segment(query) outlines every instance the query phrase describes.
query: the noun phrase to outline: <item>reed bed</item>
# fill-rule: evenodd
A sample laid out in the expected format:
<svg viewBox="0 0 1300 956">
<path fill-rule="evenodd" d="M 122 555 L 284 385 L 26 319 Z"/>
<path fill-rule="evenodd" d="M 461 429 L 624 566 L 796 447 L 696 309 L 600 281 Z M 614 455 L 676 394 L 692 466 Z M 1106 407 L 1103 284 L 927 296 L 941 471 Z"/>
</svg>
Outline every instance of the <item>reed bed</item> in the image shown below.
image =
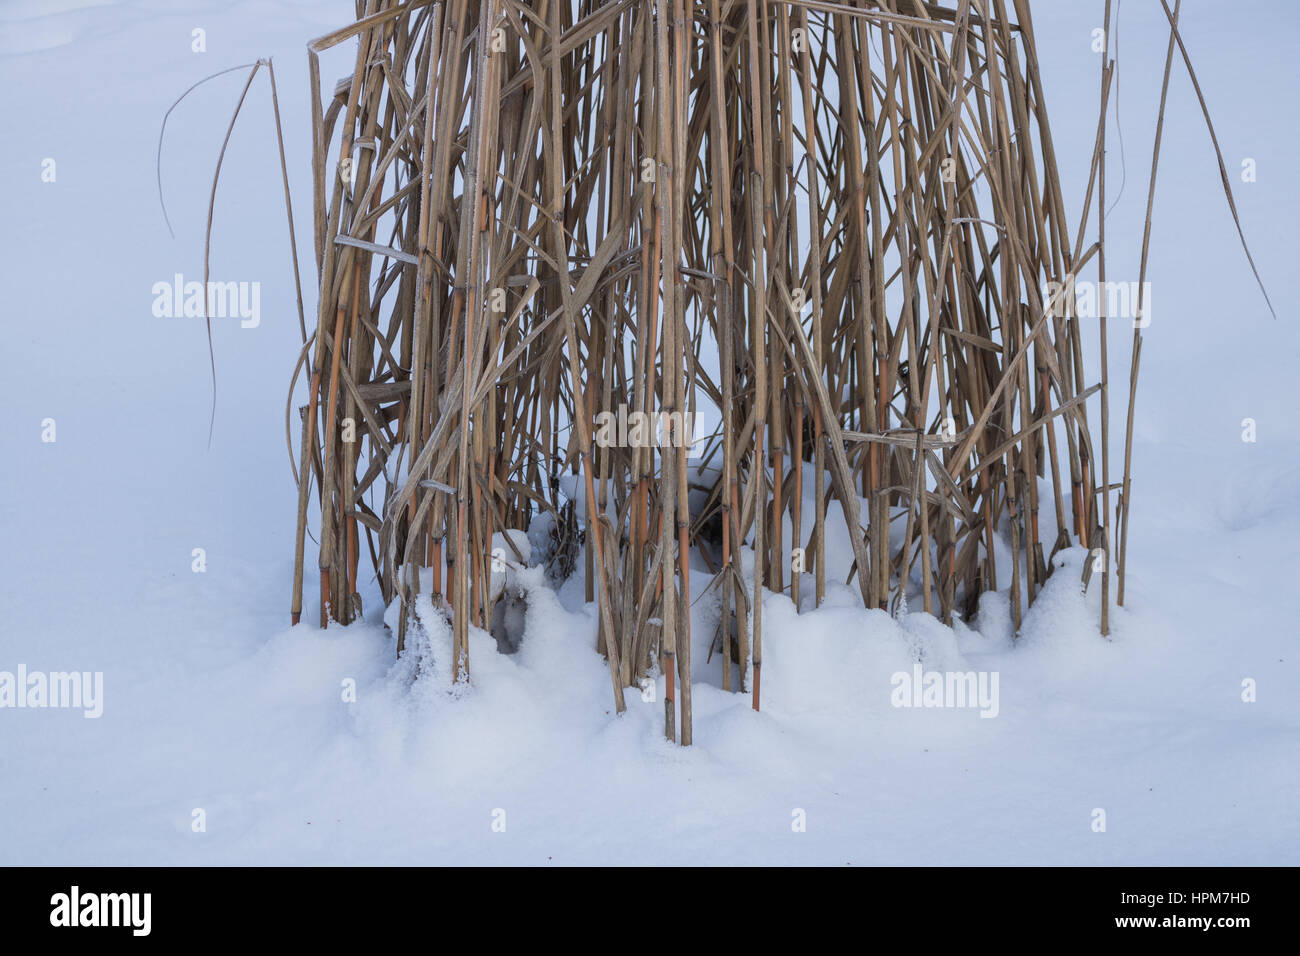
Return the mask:
<svg viewBox="0 0 1300 956">
<path fill-rule="evenodd" d="M 1113 528 L 1107 380 L 1086 381 L 1084 349 L 1097 347 L 1098 325 L 1077 316 L 1072 295 L 1047 296 L 1048 285 L 1105 265 L 1103 236 L 1087 225 L 1105 200 L 1103 123 L 1114 61 L 1101 57 L 1098 138 L 1083 206 L 1067 216 L 1040 79 L 1029 4 L 1022 0 L 962 0 L 953 10 L 916 0 L 410 0 L 363 0 L 356 21 L 310 44 L 318 314 L 293 376 L 307 392 L 296 423 L 299 491 L 292 621 L 302 617 L 309 509 L 319 514 L 319 624 L 356 618 L 363 551 L 387 603 L 399 601 L 398 652 L 403 653 L 419 588 L 452 623 L 455 679 L 470 679 L 469 632 L 493 618 L 493 536 L 547 517 L 556 559 L 585 578 L 616 705 L 649 674 L 665 675 L 665 735 L 691 743 L 691 604 L 717 600 L 720 685 L 761 703 L 763 590 L 786 592 L 805 611 L 823 601 L 828 581 L 850 582 L 866 607 L 969 616 L 984 591 L 1009 588 L 1015 625 L 1051 575 L 1054 551 L 1083 544 L 1109 595 Z M 665 447 L 598 441 L 597 416 L 623 407 L 665 424 Z M 352 75 L 323 88 L 320 55 L 344 43 L 356 46 Z M 853 566 L 827 567 L 828 534 L 847 538 Z M 683 412 L 718 426 L 690 445 Z M 1101 404 L 1101 434 L 1090 428 L 1088 401 Z M 711 580 L 692 595 L 692 560 Z"/>
</svg>

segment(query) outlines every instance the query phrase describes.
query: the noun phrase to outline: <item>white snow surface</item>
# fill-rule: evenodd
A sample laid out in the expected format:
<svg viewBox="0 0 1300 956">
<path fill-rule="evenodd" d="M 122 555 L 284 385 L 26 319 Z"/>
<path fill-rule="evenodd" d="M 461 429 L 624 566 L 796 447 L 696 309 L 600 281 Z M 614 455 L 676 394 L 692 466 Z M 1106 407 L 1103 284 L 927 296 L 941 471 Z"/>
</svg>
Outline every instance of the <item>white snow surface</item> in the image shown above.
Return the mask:
<svg viewBox="0 0 1300 956">
<path fill-rule="evenodd" d="M 984 596 L 977 619 L 948 628 L 927 615 L 862 610 L 855 590 L 832 581 L 825 606 L 799 614 L 785 595 L 764 594 L 763 711 L 720 689 L 719 659 L 705 663 L 716 607 L 701 599 L 694 617 L 695 745 L 684 749 L 662 740 L 662 682 L 615 717 L 607 665 L 594 649 L 595 615 L 576 579 L 553 591 L 536 568 L 517 573 L 530 598 L 522 649 L 504 657 L 484 631 L 471 635 L 471 683 L 451 690 L 448 632 L 425 598 L 412 653 L 397 663 L 374 582 L 365 583 L 366 620 L 320 631 L 309 579 L 303 625 L 288 628 L 295 498 L 283 437 L 286 379 L 300 346 L 267 79 L 259 75 L 229 144 L 213 229 L 213 279 L 261 281 L 261 325 L 213 320 L 219 405 L 210 449 L 208 351 L 202 321 L 151 315 L 153 282 L 202 278 L 203 229 L 212 170 L 242 79 L 235 73 L 200 87 L 170 117 L 162 182 L 177 238 L 162 223 L 153 169 L 159 124 L 170 103 L 211 71 L 274 55 L 288 147 L 309 322 L 313 311 L 306 41 L 352 19 L 352 5 L 336 0 L 153 3 L 142 0 L 24 0 L 0 6 L 0 65 L 10 137 L 0 155 L 0 316 L 7 344 L 0 386 L 0 669 L 103 672 L 103 717 L 86 720 L 78 710 L 0 709 L 0 864 L 810 863 L 815 864 L 1294 864 L 1300 861 L 1297 813 L 1300 713 L 1293 589 L 1300 561 L 1300 423 L 1292 368 L 1300 341 L 1289 283 L 1297 258 L 1296 130 L 1276 110 L 1300 98 L 1296 61 L 1300 11 L 1288 2 L 1184 3 L 1184 31 L 1215 119 L 1243 222 L 1280 314 L 1269 317 L 1238 245 L 1192 87 L 1176 64 L 1165 131 L 1149 274 L 1155 292 L 1138 399 L 1128 595 L 1106 641 L 1097 635 L 1100 588 L 1079 592 L 1080 550 L 1068 551 L 1014 641 L 1006 592 Z M 1126 169 L 1127 186 L 1108 222 L 1109 275 L 1135 281 L 1166 30 L 1158 5 L 1123 3 L 1120 16 L 1120 109 L 1125 161 L 1112 124 L 1108 181 L 1112 201 Z M 1047 96 L 1070 209 L 1079 209 L 1095 127 L 1099 63 L 1089 44 L 1102 4 L 1034 4 Z M 1000 712 L 892 707 L 891 674 L 925 668 L 998 672 Z M 1129 329 L 1117 323 L 1111 337 L 1113 460 L 1121 457 Z M 326 88 L 354 56 L 347 44 L 324 59 Z M 1246 157 L 1257 160 L 1258 182 L 1238 180 Z M 206 29 L 207 53 L 191 52 L 193 28 Z M 1242 419 L 1257 422 L 1257 442 L 1242 442 Z M 56 182 L 41 182 L 43 159 L 56 160 Z M 57 421 L 56 442 L 40 440 L 45 418 Z M 192 572 L 193 549 L 205 549 L 206 572 Z M 1257 701 L 1242 702 L 1243 680 L 1256 682 Z M 1092 830 L 1095 808 L 1106 810 L 1106 832 Z"/>
</svg>

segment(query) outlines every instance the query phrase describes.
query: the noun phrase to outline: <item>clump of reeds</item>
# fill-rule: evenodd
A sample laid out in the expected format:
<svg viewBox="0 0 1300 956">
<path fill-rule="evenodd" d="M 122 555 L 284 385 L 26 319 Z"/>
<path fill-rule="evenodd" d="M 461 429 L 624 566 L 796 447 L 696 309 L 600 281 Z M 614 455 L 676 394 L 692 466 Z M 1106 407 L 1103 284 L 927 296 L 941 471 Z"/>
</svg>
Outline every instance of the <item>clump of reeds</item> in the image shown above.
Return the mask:
<svg viewBox="0 0 1300 956">
<path fill-rule="evenodd" d="M 1085 381 L 1083 352 L 1095 339 L 1067 296 L 1044 293 L 1092 267 L 1104 271 L 1104 233 L 1089 241 L 1087 225 L 1105 201 L 1103 121 L 1082 210 L 1067 216 L 1040 79 L 1029 5 L 1023 0 L 961 0 L 953 10 L 917 0 L 436 0 L 364 0 L 355 23 L 311 43 L 315 248 L 321 288 L 316 328 L 294 374 L 305 375 L 293 621 L 301 614 L 310 489 L 319 507 L 320 625 L 354 618 L 363 550 L 387 601 L 400 600 L 399 654 L 423 567 L 430 569 L 434 604 L 452 616 L 457 679 L 469 677 L 468 632 L 492 620 L 494 536 L 550 513 L 557 550 L 584 571 L 616 702 L 656 666 L 666 676 L 665 733 L 691 743 L 690 557 L 706 563 L 721 607 L 722 686 L 732 690 L 732 661 L 760 707 L 763 590 L 788 591 L 798 607 L 821 603 L 829 574 L 847 572 L 865 606 L 897 609 L 910 601 L 948 621 L 973 610 L 981 592 L 1009 587 L 1016 622 L 1052 572 L 1051 553 L 1078 543 L 1095 552 L 1107 600 L 1114 564 L 1107 366 L 1099 383 Z M 689 450 L 680 425 L 669 427 L 667 448 L 623 447 L 594 441 L 595 416 L 621 407 L 650 416 L 717 418 L 717 431 Z M 828 505 L 838 501 L 854 556 L 852 569 L 827 568 Z M 357 42 L 353 73 L 322 93 L 319 54 L 348 40 Z M 1105 116 L 1114 62 L 1102 57 L 1100 116 Z M 994 542 L 1005 527 L 1012 560 L 996 566 Z M 1087 401 L 1100 401 L 1101 433 L 1090 428 Z M 1124 501 L 1129 499 L 1130 442 L 1123 465 Z M 812 480 L 812 520 L 800 505 Z"/>
</svg>

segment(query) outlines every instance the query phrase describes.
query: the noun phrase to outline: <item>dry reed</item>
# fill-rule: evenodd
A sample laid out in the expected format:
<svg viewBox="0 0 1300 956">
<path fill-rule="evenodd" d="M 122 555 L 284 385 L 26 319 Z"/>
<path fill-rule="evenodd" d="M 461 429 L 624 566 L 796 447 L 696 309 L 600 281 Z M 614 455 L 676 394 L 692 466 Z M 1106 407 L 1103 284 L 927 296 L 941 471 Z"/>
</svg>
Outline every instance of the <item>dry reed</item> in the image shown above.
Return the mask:
<svg viewBox="0 0 1300 956">
<path fill-rule="evenodd" d="M 764 588 L 816 607 L 829 579 L 827 535 L 846 534 L 854 559 L 849 575 L 865 607 L 901 610 L 911 599 L 946 622 L 972 613 L 982 592 L 1009 588 L 1015 627 L 1052 572 L 1052 554 L 1077 543 L 1100 551 L 1104 595 L 1112 572 L 1108 381 L 1085 382 L 1085 332 L 1072 297 L 1044 293 L 1095 264 L 1105 280 L 1104 233 L 1086 240 L 1094 196 L 1104 209 L 1105 116 L 1114 62 L 1103 56 L 1097 142 L 1079 225 L 1067 221 L 1027 0 L 961 0 L 953 10 L 917 0 L 575 0 L 364 0 L 353 23 L 310 44 L 316 260 L 321 284 L 316 328 L 293 374 L 304 376 L 292 621 L 301 618 L 310 488 L 319 509 L 320 624 L 355 618 L 363 547 L 387 602 L 401 601 L 397 646 L 402 653 L 422 568 L 432 568 L 432 601 L 453 623 L 456 679 L 469 679 L 469 630 L 492 620 L 493 534 L 551 515 L 557 560 L 585 575 L 615 700 L 657 668 L 666 677 L 665 735 L 691 743 L 691 555 L 710 571 L 724 688 L 748 691 L 760 707 Z M 594 440 L 596 415 L 622 407 L 670 422 L 668 448 L 626 447 Z M 347 41 L 357 43 L 352 73 L 322 95 L 320 54 Z M 680 412 L 718 420 L 715 432 L 688 450 Z M 1101 400 L 1101 481 L 1087 401 Z M 1132 403 L 1122 486 L 1129 501 Z M 1004 528 L 1012 560 L 993 561 Z"/>
</svg>

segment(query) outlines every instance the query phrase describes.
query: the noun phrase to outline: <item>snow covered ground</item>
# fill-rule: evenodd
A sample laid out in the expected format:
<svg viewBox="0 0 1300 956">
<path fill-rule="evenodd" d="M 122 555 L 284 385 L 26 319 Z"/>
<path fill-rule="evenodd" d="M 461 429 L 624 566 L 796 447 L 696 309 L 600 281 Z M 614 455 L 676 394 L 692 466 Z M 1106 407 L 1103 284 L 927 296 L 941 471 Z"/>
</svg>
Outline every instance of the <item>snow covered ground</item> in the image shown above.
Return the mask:
<svg viewBox="0 0 1300 956">
<path fill-rule="evenodd" d="M 434 668 L 412 684 L 409 660 L 397 665 L 372 588 L 365 623 L 323 631 L 288 624 L 295 491 L 283 442 L 285 386 L 300 344 L 267 85 L 259 75 L 230 143 L 214 224 L 213 279 L 261 282 L 260 323 L 213 322 L 219 395 L 212 448 L 208 448 L 209 368 L 202 321 L 153 315 L 154 282 L 200 278 L 210 174 L 242 79 L 234 74 L 199 88 L 169 119 L 162 174 L 175 240 L 159 213 L 154 160 L 162 113 L 191 83 L 214 70 L 275 56 L 307 286 L 311 284 L 306 41 L 351 19 L 350 3 L 283 0 L 225 3 L 88 0 L 11 0 L 0 4 L 0 68 L 9 138 L 0 154 L 0 324 L 6 341 L 0 395 L 0 670 L 103 672 L 102 717 L 71 709 L 0 709 L 0 863 L 390 863 L 1243 864 L 1300 862 L 1300 686 L 1293 597 L 1300 563 L 1300 405 L 1291 372 L 1300 340 L 1292 291 L 1300 202 L 1294 176 L 1299 10 L 1289 2 L 1183 3 L 1184 34 L 1211 106 L 1244 224 L 1279 314 L 1270 318 L 1237 242 L 1192 87 L 1176 65 L 1165 132 L 1150 269 L 1153 297 L 1139 393 L 1128 607 L 1113 612 L 1110 642 L 1096 635 L 1099 589 L 1080 595 L 1077 550 L 1067 555 L 1012 646 L 1006 595 L 986 597 L 978 620 L 951 630 L 918 613 L 896 621 L 833 588 L 826 608 L 801 615 L 779 594 L 765 597 L 764 712 L 721 690 L 697 627 L 694 748 L 661 740 L 662 705 L 630 693 L 627 715 L 614 719 L 606 665 L 593 651 L 594 613 L 573 596 L 535 583 L 523 649 L 507 658 L 483 635 L 472 645 L 473 685 L 453 697 L 439 668 L 441 633 L 431 633 Z M 1120 101 L 1124 162 L 1112 127 L 1109 191 L 1126 188 L 1108 223 L 1110 277 L 1135 280 L 1166 31 L 1158 3 L 1128 1 L 1120 7 Z M 1078 209 L 1095 127 L 1099 61 L 1090 44 L 1102 4 L 1034 4 L 1047 92 L 1068 198 Z M 921 655 L 927 668 L 998 672 L 998 710 L 894 708 L 890 678 Z M 1129 333 L 1112 334 L 1113 409 L 1123 407 Z M 1257 182 L 1239 181 L 1245 158 L 1255 159 Z M 194 28 L 206 30 L 206 53 L 192 51 Z"/>
</svg>

